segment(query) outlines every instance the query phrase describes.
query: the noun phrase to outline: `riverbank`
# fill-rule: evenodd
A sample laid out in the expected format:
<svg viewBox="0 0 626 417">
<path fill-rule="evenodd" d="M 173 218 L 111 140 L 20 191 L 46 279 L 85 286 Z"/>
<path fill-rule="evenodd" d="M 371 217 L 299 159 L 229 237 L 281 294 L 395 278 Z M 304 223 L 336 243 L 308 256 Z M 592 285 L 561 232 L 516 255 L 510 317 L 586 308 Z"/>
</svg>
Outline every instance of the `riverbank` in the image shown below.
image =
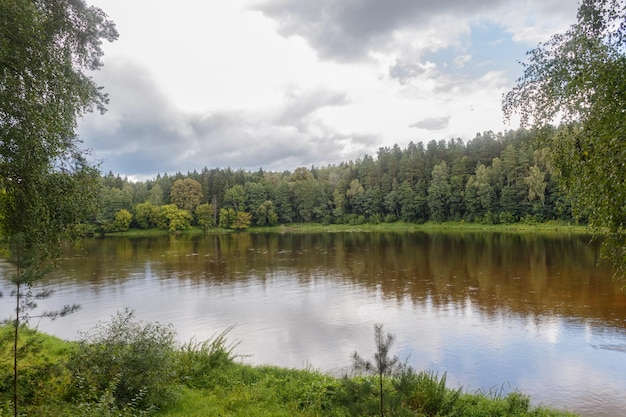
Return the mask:
<svg viewBox="0 0 626 417">
<path fill-rule="evenodd" d="M 227 341 L 225 332 L 203 343 L 190 342 L 182 346 L 173 346 L 167 337 L 168 327 L 143 323 L 134 323 L 122 315 L 118 324 L 101 326 L 91 337 L 81 343 L 69 342 L 28 329 L 22 329 L 20 365 L 20 408 L 25 415 L 52 416 L 125 416 L 148 415 L 170 417 L 203 416 L 380 416 L 380 387 L 378 375 L 355 375 L 338 378 L 310 369 L 297 370 L 270 366 L 253 366 L 244 363 Z M 504 396 L 497 393 L 467 392 L 446 387 L 445 376 L 427 372 L 418 372 L 406 367 L 399 367 L 382 378 L 383 406 L 386 415 L 419 415 L 495 417 L 502 416 L 570 417 L 575 415 L 541 406 L 533 406 L 528 397 L 517 391 Z M 0 394 L 0 416 L 9 415 L 11 411 L 11 328 L 0 327 L 2 360 Z M 114 371 L 116 376 L 99 385 L 97 380 L 102 377 L 95 369 Z M 158 410 L 148 401 L 153 391 L 161 393 Z M 141 377 L 142 387 L 135 395 L 131 391 L 132 381 Z M 81 364 L 91 365 L 81 371 Z"/>
<path fill-rule="evenodd" d="M 445 222 L 441 223 L 429 222 L 420 224 L 399 222 L 391 223 L 368 224 L 358 225 L 326 225 L 310 223 L 277 226 L 271 227 L 252 227 L 247 230 L 251 232 L 265 231 L 290 232 L 303 232 L 307 233 L 320 232 L 366 232 L 370 231 L 377 232 L 433 232 L 446 231 L 461 232 L 465 231 L 470 232 L 513 232 L 517 233 L 534 232 L 547 232 L 588 234 L 593 232 L 587 225 L 576 225 L 560 222 L 552 222 L 529 224 L 520 223 L 491 225 L 478 223 L 456 222 Z"/>
<path fill-rule="evenodd" d="M 325 225 L 317 223 L 295 223 L 286 225 L 266 226 L 259 226 L 247 228 L 242 232 L 255 233 L 327 233 L 350 232 L 395 232 L 399 233 L 412 232 L 483 232 L 516 233 L 552 233 L 575 234 L 591 234 L 595 232 L 589 226 L 553 221 L 542 223 L 519 223 L 491 225 L 478 223 L 456 222 L 428 222 L 420 224 L 398 221 L 391 223 L 365 224 L 360 225 L 338 224 Z M 131 229 L 127 231 L 106 234 L 112 236 L 155 236 L 169 234 L 167 230 L 153 229 Z M 233 230 L 216 228 L 210 229 L 206 232 L 196 227 L 176 234 L 200 234 L 207 233 L 211 234 L 242 233 Z"/>
</svg>

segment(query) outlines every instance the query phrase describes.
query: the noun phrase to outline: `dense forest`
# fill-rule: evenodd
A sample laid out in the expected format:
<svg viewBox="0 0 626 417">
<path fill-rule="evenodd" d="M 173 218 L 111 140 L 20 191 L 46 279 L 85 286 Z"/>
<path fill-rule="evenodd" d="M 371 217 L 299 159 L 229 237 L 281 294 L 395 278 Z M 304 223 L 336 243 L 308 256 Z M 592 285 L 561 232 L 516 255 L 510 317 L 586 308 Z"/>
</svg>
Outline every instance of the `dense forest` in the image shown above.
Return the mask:
<svg viewBox="0 0 626 417">
<path fill-rule="evenodd" d="M 161 228 L 176 231 L 197 225 L 207 229 L 213 227 L 241 229 L 251 226 L 314 222 L 325 224 L 355 224 L 389 222 L 461 221 L 487 223 L 541 222 L 555 219 L 572 220 L 571 205 L 559 190 L 557 174 L 552 168 L 550 151 L 538 132 L 520 129 L 496 134 L 490 131 L 478 134 L 466 143 L 460 139 L 433 141 L 426 144 L 410 142 L 404 150 L 398 146 L 380 148 L 375 156 L 366 155 L 356 160 L 325 167 L 300 167 L 291 172 L 247 171 L 228 168 L 205 168 L 200 172 L 165 174 L 144 182 L 132 182 L 111 172 L 103 176 L 99 212 L 92 222 L 97 231 L 104 232 L 124 231 L 130 228 Z"/>
</svg>

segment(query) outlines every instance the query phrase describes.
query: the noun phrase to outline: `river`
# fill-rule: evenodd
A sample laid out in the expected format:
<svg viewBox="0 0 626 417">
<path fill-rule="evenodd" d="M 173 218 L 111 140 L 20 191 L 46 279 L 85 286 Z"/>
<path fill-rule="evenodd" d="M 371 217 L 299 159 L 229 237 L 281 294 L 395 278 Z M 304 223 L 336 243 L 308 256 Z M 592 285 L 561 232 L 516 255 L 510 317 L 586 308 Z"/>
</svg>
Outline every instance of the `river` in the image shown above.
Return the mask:
<svg viewBox="0 0 626 417">
<path fill-rule="evenodd" d="M 415 368 L 446 372 L 449 386 L 502 394 L 517 389 L 532 396 L 533 402 L 568 409 L 587 417 L 620 416 L 626 408 L 626 296 L 612 279 L 610 268 L 599 262 L 599 244 L 584 235 L 513 233 L 412 233 L 346 232 L 338 233 L 270 233 L 87 239 L 76 246 L 66 248 L 58 270 L 50 274 L 47 285 L 55 295 L 38 303 L 40 310 L 55 309 L 66 303 L 80 303 L 80 311 L 55 321 L 32 320 L 41 330 L 68 339 L 77 339 L 85 331 L 126 307 L 133 309 L 140 320 L 174 324 L 179 341 L 203 340 L 234 325 L 228 336 L 248 363 L 301 368 L 308 367 L 339 375 L 350 368 L 350 355 L 355 351 L 368 358 L 374 352 L 373 325 L 382 322 L 385 331 L 397 336 L 392 351 Z M 0 306 L 0 318 L 12 315 L 8 281 L 3 279 L 0 284 L 5 295 Z M 6 278 L 11 271 L 8 264 L 1 263 L 0 272 Z"/>
</svg>

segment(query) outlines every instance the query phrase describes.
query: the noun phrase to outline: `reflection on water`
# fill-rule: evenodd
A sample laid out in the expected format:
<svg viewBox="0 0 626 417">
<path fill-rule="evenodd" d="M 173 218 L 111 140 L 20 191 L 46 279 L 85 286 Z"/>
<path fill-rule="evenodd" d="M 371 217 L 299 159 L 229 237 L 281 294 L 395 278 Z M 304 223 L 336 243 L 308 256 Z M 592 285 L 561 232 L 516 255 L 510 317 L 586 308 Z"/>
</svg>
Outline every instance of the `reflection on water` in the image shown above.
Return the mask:
<svg viewBox="0 0 626 417">
<path fill-rule="evenodd" d="M 133 308 L 141 319 L 174 324 L 182 342 L 194 336 L 204 339 L 236 323 L 229 337 L 241 340 L 238 352 L 253 355 L 248 361 L 295 367 L 309 366 L 335 373 L 349 366 L 354 349 L 367 356 L 373 350 L 372 331 L 374 322 L 384 323 L 386 330 L 397 335 L 397 353 L 416 368 L 447 372 L 449 383 L 471 389 L 506 391 L 517 388 L 532 395 L 534 400 L 574 410 L 586 416 L 618 416 L 626 406 L 626 297 L 611 280 L 611 270 L 598 265 L 598 245 L 586 236 L 468 233 L 405 233 L 253 234 L 244 233 L 227 235 L 92 239 L 82 242 L 82 248 L 66 248 L 66 257 L 49 285 L 57 290 L 54 297 L 40 305 L 50 309 L 66 303 L 80 302 L 82 311 L 56 322 L 40 322 L 40 329 L 68 338 L 77 338 L 77 330 L 86 330 L 126 306 Z M 0 308 L 3 318 L 12 313 L 6 301 Z"/>
</svg>

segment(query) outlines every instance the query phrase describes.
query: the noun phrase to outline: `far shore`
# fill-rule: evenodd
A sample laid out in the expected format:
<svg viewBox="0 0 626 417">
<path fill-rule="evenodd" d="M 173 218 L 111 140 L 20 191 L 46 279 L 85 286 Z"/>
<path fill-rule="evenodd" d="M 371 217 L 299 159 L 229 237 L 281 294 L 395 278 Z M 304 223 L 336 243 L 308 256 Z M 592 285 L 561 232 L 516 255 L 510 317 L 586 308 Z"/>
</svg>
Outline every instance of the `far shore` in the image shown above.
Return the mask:
<svg viewBox="0 0 626 417">
<path fill-rule="evenodd" d="M 255 226 L 242 230 L 235 230 L 215 228 L 210 229 L 206 232 L 200 228 L 196 227 L 180 232 L 174 233 L 186 235 L 191 234 L 260 233 L 325 233 L 348 232 L 475 232 L 508 233 L 548 233 L 571 234 L 597 234 L 602 232 L 585 225 L 554 221 L 542 223 L 530 223 L 492 224 L 470 223 L 462 221 L 454 222 L 429 222 L 418 224 L 399 221 L 394 223 L 362 224 L 358 225 L 344 224 L 296 223 L 271 226 Z M 165 230 L 155 229 L 131 229 L 124 232 L 109 233 L 105 236 L 149 236 L 166 235 L 171 233 Z"/>
</svg>

